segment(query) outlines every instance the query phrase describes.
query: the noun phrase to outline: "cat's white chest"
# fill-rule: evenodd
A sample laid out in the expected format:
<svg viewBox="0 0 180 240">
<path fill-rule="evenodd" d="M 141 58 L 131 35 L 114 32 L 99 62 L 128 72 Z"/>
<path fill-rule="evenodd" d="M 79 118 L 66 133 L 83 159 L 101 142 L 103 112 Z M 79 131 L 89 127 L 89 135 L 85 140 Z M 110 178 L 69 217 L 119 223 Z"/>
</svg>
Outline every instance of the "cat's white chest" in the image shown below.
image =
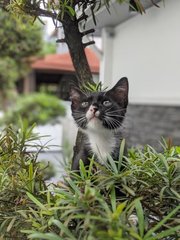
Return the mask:
<svg viewBox="0 0 180 240">
<path fill-rule="evenodd" d="M 114 136 L 114 134 L 111 130 L 103 128 L 101 121 L 97 120 L 99 119 L 95 119 L 91 121 L 88 124 L 86 133 L 88 137 L 90 146 L 92 150 L 97 156 L 99 161 L 103 164 L 107 159 L 108 155 L 112 154 L 113 151 L 116 144 Z"/>
</svg>

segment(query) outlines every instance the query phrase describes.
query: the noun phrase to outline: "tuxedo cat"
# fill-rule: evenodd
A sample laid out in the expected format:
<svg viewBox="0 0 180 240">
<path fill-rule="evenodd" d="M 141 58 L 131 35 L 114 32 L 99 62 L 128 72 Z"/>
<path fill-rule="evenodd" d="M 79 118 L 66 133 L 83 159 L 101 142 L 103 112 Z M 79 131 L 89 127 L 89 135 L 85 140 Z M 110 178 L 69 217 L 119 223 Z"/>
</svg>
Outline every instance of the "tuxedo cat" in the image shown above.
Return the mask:
<svg viewBox="0 0 180 240">
<path fill-rule="evenodd" d="M 71 103 L 72 115 L 78 127 L 83 133 L 83 138 L 81 144 L 80 151 L 76 155 L 73 160 L 72 165 L 72 170 L 79 170 L 79 161 L 81 158 L 85 165 L 89 165 L 89 158 L 94 155 L 96 160 L 102 164 L 107 160 L 107 156 L 111 155 L 116 161 L 118 158 L 120 143 L 122 136 L 122 125 L 128 103 L 128 79 L 124 77 L 125 78 L 120 79 L 114 87 L 108 91 L 96 92 L 90 92 L 86 93 L 77 88 L 72 88 L 70 94 L 72 105 Z"/>
</svg>

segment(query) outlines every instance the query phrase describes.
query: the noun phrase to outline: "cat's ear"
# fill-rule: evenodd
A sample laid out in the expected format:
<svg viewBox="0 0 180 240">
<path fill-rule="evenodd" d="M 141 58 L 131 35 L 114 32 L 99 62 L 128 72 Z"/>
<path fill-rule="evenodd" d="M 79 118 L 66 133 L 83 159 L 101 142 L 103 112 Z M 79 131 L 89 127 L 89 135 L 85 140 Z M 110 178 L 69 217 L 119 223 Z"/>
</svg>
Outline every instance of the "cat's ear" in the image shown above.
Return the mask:
<svg viewBox="0 0 180 240">
<path fill-rule="evenodd" d="M 80 90 L 76 88 L 71 88 L 70 91 L 70 99 L 72 103 L 72 107 L 77 108 L 78 104 L 79 105 L 82 94 Z"/>
<path fill-rule="evenodd" d="M 127 107 L 128 103 L 128 94 L 129 88 L 128 79 L 125 77 L 124 77 L 120 79 L 112 89 L 107 92 L 107 94 L 111 96 L 111 98 L 113 98 L 117 103 L 125 108 Z"/>
</svg>

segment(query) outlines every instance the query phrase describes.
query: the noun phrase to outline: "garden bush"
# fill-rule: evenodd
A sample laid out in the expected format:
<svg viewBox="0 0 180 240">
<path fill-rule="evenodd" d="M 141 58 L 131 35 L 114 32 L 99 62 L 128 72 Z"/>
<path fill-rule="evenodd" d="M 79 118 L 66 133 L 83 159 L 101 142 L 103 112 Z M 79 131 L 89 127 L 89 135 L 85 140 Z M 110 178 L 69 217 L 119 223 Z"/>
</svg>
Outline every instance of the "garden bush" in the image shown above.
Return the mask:
<svg viewBox="0 0 180 240">
<path fill-rule="evenodd" d="M 62 103 L 57 97 L 44 93 L 31 93 L 31 94 L 18 97 L 17 102 L 16 100 L 15 106 L 13 106 L 6 112 L 4 117 L 0 120 L 0 124 L 3 125 L 13 124 L 16 125 L 19 121 L 20 118 L 29 120 L 28 121 L 30 126 L 31 125 L 35 123 L 38 124 L 45 124 L 49 122 L 53 122 L 59 116 L 64 116 L 65 114 L 65 108 Z"/>
<path fill-rule="evenodd" d="M 155 151 L 151 146 L 146 146 L 142 149 L 129 149 L 127 158 L 123 156 L 125 142 L 123 141 L 120 147 L 119 156 L 116 163 L 110 157 L 105 166 L 101 166 L 92 159 L 88 168 L 84 168 L 83 162 L 80 162 L 80 175 L 68 170 L 64 178 L 64 182 L 60 182 L 56 185 L 47 185 L 44 178 L 44 166 L 37 162 L 37 157 L 38 153 L 34 154 L 27 152 L 27 146 L 31 145 L 31 141 L 39 136 L 33 134 L 32 129 L 25 125 L 17 132 L 10 127 L 5 129 L 0 138 L 0 239 L 30 239 L 69 240 L 159 240 L 178 240 L 180 237 L 180 195 L 179 197 L 180 183 L 179 165 L 180 159 L 180 146 L 171 146 L 163 142 L 163 149 L 161 153 Z"/>
</svg>

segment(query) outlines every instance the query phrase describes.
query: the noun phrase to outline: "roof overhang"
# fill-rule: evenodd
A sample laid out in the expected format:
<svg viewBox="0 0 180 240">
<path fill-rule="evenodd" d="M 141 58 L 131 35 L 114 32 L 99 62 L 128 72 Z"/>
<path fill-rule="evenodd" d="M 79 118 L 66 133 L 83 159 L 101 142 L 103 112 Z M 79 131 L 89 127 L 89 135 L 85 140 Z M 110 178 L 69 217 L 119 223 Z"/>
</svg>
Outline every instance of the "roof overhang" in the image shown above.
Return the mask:
<svg viewBox="0 0 180 240">
<path fill-rule="evenodd" d="M 106 6 L 101 7 L 97 13 L 96 11 L 96 22 L 97 22 L 96 26 L 95 26 L 92 15 L 91 15 L 89 10 L 89 18 L 87 19 L 86 28 L 86 29 L 95 28 L 97 31 L 96 35 L 102 28 L 107 27 L 114 27 L 117 25 L 138 14 L 138 13 L 130 11 L 128 2 L 121 3 L 121 4 L 116 1 L 118 0 L 113 0 L 110 2 L 109 13 L 108 11 L 106 7 Z M 141 0 L 143 6 L 145 10 L 153 5 L 151 0 Z M 155 0 L 152 2 L 157 3 L 161 1 L 162 0 Z"/>
<path fill-rule="evenodd" d="M 32 64 L 31 65 L 32 69 L 37 71 L 41 71 L 62 72 L 60 73 L 66 72 L 71 73 L 75 73 L 75 71 L 69 52 L 62 54 L 53 54 L 47 55 L 41 58 L 34 60 Z M 86 48 L 85 51 L 86 56 L 92 73 L 95 74 L 99 74 L 99 67 L 100 63 L 99 59 L 96 55 L 94 51 L 93 52 L 90 48 Z"/>
</svg>

